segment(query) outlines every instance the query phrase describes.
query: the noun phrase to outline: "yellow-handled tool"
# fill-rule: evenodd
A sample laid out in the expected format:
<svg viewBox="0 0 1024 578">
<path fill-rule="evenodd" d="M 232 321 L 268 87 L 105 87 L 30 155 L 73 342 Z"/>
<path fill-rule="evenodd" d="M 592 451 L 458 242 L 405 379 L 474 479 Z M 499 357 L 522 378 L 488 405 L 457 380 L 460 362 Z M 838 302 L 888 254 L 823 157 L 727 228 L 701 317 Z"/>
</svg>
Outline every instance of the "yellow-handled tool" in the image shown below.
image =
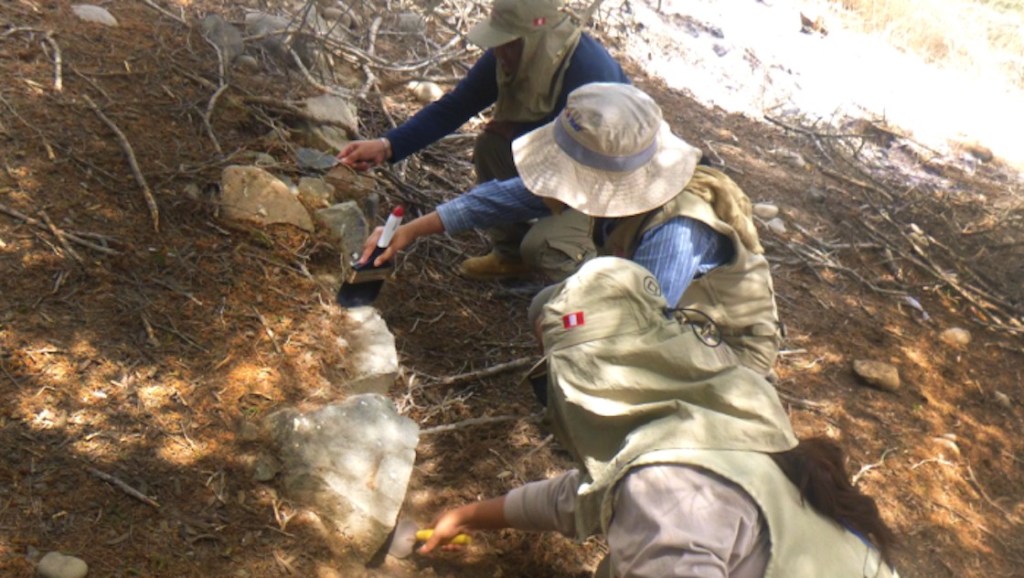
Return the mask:
<svg viewBox="0 0 1024 578">
<path fill-rule="evenodd" d="M 463 545 L 467 545 L 471 543 L 472 539 L 470 535 L 460 533 L 450 540 L 447 544 Z M 426 542 L 433 536 L 433 529 L 422 529 L 415 533 L 416 542 Z"/>
<path fill-rule="evenodd" d="M 387 553 L 392 556 L 399 558 L 404 558 L 411 554 L 417 543 L 425 542 L 430 539 L 433 534 L 433 529 L 419 529 L 417 524 L 410 519 L 400 518 L 395 527 L 393 534 L 390 538 L 390 543 L 386 544 L 388 548 Z M 447 543 L 459 545 L 467 545 L 472 542 L 472 538 L 466 534 L 459 534 Z"/>
</svg>

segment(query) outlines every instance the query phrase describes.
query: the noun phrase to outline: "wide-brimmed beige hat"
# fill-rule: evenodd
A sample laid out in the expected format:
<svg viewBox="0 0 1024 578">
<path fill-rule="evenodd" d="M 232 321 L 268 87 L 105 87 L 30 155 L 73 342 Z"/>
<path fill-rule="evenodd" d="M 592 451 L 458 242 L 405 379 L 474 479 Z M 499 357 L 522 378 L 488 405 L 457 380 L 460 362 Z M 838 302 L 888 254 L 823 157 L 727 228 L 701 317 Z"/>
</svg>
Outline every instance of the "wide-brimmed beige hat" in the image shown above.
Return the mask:
<svg viewBox="0 0 1024 578">
<path fill-rule="evenodd" d="M 663 119 L 661 109 L 650 96 L 632 85 L 608 83 L 592 83 L 580 87 L 569 94 L 565 108 L 554 121 L 520 137 L 513 142 L 513 153 L 516 166 L 527 188 L 536 195 L 557 200 L 585 214 L 595 217 L 623 217 L 642 213 L 661 206 L 678 194 L 691 179 L 702 152 L 673 134 Z"/>
<path fill-rule="evenodd" d="M 511 42 L 521 37 L 550 28 L 562 21 L 567 16 L 561 12 L 565 0 L 495 0 L 489 19 L 478 23 L 468 32 L 467 37 L 469 41 L 483 48 L 491 48 Z"/>
</svg>

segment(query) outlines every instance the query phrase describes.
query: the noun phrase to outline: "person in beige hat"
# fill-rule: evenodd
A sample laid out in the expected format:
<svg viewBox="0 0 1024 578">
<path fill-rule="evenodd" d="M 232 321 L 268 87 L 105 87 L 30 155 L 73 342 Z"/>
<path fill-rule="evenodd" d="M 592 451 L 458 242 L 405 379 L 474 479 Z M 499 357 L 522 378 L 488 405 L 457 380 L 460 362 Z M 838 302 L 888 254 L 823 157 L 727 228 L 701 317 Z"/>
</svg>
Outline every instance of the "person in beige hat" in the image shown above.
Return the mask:
<svg viewBox="0 0 1024 578">
<path fill-rule="evenodd" d="M 555 120 L 517 139 L 513 144 L 514 158 L 521 176 L 507 181 L 486 183 L 399 228 L 390 246 L 376 262 L 382 263 L 421 236 L 445 232 L 452 233 L 574 209 L 592 218 L 592 240 L 602 253 L 628 258 L 651 271 L 672 305 L 714 321 L 724 341 L 723 351 L 764 376 L 770 372 L 782 340 L 770 269 L 752 219 L 750 200 L 728 176 L 713 168 L 697 165 L 702 153 L 672 133 L 655 101 L 632 85 L 595 83 L 573 90 L 562 113 Z M 380 231 L 372 233 L 361 260 L 367 260 Z M 548 241 L 571 245 L 572 238 L 552 236 Z M 549 289 L 536 296 L 534 310 L 543 303 Z"/>
<path fill-rule="evenodd" d="M 555 531 L 580 540 L 598 534 L 606 536 L 609 552 L 594 575 L 621 578 L 856 578 L 897 576 L 888 563 L 895 538 L 881 517 L 875 501 L 851 486 L 839 446 L 824 437 L 798 441 L 772 385 L 749 369 L 716 361 L 714 352 L 699 355 L 706 363 L 683 361 L 674 352 L 696 348 L 714 350 L 690 326 L 667 315 L 668 303 L 649 270 L 613 256 L 593 259 L 558 287 L 538 317 L 548 372 L 548 420 L 555 437 L 571 454 L 578 467 L 551 479 L 528 483 L 498 498 L 475 502 L 443 512 L 433 523 L 433 535 L 419 551 L 429 553 L 462 532 L 509 527 L 533 531 Z"/>
<path fill-rule="evenodd" d="M 493 105 L 492 117 L 476 140 L 474 161 L 478 183 L 512 178 L 517 174 L 511 151 L 511 140 L 552 120 L 560 112 L 570 91 L 589 82 L 629 82 L 621 67 L 596 40 L 587 34 L 562 10 L 564 0 L 495 0 L 489 18 L 475 25 L 467 35 L 469 41 L 487 50 L 452 91 L 417 113 L 406 122 L 377 139 L 352 142 L 339 152 L 340 161 L 360 171 L 385 162 L 398 162 L 459 128 L 469 119 Z M 460 268 L 465 276 L 476 279 L 496 279 L 528 275 L 531 268 L 523 259 L 520 246 L 527 235 L 531 236 L 531 246 L 544 254 L 538 257 L 550 267 L 560 267 L 567 276 L 583 258 L 593 255 L 593 246 L 587 242 L 588 220 L 574 210 L 541 223 L 509 222 L 489 230 L 494 250 L 489 255 L 467 259 Z M 561 250 L 565 243 L 557 239 L 548 244 L 544 240 L 551 231 L 562 237 L 569 235 L 576 238 L 571 255 Z"/>
</svg>

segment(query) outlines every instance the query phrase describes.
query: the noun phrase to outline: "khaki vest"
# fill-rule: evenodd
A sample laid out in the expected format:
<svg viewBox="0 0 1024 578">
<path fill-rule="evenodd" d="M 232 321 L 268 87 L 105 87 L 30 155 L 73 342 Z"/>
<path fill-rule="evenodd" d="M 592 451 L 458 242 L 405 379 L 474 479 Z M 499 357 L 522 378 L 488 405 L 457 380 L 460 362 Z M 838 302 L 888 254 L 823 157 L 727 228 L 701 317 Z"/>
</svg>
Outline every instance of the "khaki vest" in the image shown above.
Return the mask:
<svg viewBox="0 0 1024 578">
<path fill-rule="evenodd" d="M 664 205 L 650 212 L 625 218 L 618 223 L 601 249 L 603 253 L 631 259 L 643 234 L 675 217 L 687 217 L 703 222 L 717 232 L 729 238 L 735 250 L 735 257 L 731 262 L 716 268 L 691 282 L 676 307 L 696 309 L 712 318 L 721 329 L 723 339 L 735 352 L 742 363 L 764 375 L 771 371 L 782 339 L 769 264 L 766 258 L 747 249 L 736 230 L 717 216 L 710 204 L 689 189 L 696 184 L 692 181 L 678 196 Z M 735 186 L 724 173 L 698 165 L 697 170 L 707 180 L 728 180 L 728 185 Z"/>
<path fill-rule="evenodd" d="M 498 91 L 493 116 L 495 120 L 527 123 L 539 121 L 553 112 L 563 88 L 564 78 L 573 54 L 580 40 L 582 31 L 567 15 L 561 22 L 549 29 L 522 37 L 523 50 L 518 69 L 511 75 L 505 73 L 500 63 L 496 64 Z"/>
<path fill-rule="evenodd" d="M 802 501 L 799 492 L 768 455 L 759 452 L 707 450 L 666 450 L 647 454 L 636 460 L 630 467 L 660 463 L 677 463 L 698 466 L 720 475 L 742 487 L 756 502 L 766 522 L 771 542 L 770 555 L 764 578 L 898 578 L 897 572 L 882 562 L 879 552 L 831 519 L 824 516 Z"/>
</svg>

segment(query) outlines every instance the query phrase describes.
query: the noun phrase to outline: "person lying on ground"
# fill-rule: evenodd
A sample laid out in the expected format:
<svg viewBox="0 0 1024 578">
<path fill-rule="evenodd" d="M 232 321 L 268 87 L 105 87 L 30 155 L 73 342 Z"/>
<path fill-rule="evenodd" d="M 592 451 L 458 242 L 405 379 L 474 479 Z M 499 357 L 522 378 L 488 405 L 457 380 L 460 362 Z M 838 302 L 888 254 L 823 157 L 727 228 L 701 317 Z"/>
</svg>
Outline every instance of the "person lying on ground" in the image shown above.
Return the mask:
<svg viewBox="0 0 1024 578">
<path fill-rule="evenodd" d="M 458 232 L 574 210 L 592 218 L 589 237 L 601 253 L 628 258 L 651 270 L 672 305 L 714 319 L 728 348 L 744 364 L 764 375 L 772 369 L 782 339 L 770 269 L 751 216 L 752 206 L 744 192 L 723 172 L 697 164 L 702 153 L 671 132 L 657 104 L 645 93 L 632 85 L 593 83 L 574 90 L 558 119 L 517 139 L 512 147 L 522 177 L 482 184 L 399 228 L 388 247 L 375 261 L 381 265 L 421 236 Z M 524 240 L 524 255 L 557 281 L 568 268 L 576 269 L 588 256 L 575 231 L 554 227 L 539 241 Z M 548 263 L 544 247 L 563 247 L 563 254 L 575 255 L 572 267 Z M 378 228 L 368 239 L 360 262 L 365 263 L 382 231 Z M 548 289 L 534 299 L 542 305 Z"/>
<path fill-rule="evenodd" d="M 358 170 L 365 170 L 385 162 L 398 162 L 453 132 L 475 115 L 494 105 L 492 118 L 477 138 L 473 156 L 478 183 L 511 178 L 518 174 L 512 158 L 511 143 L 513 139 L 552 120 L 564 107 L 568 94 L 574 89 L 587 83 L 600 81 L 628 83 L 628 79 L 620 66 L 600 43 L 581 29 L 563 10 L 565 0 L 495 0 L 488 20 L 479 23 L 466 35 L 469 41 L 487 50 L 451 92 L 421 110 L 407 121 L 378 139 L 352 142 L 338 153 L 341 162 Z M 494 279 L 526 275 L 530 270 L 520 257 L 520 245 L 531 226 L 525 222 L 507 223 L 489 229 L 493 250 L 486 256 L 469 258 L 460 268 L 465 276 L 477 279 Z M 555 218 L 563 229 L 578 229 L 582 238 L 586 236 L 587 220 L 578 214 L 567 213 Z"/>
<path fill-rule="evenodd" d="M 606 537 L 609 550 L 594 576 L 624 578 L 857 578 L 898 576 L 889 564 L 895 537 L 880 515 L 875 501 L 849 484 L 841 447 L 824 437 L 798 441 L 772 385 L 745 366 L 713 364 L 704 367 L 682 359 L 675 352 L 702 345 L 693 327 L 668 315 L 668 305 L 652 273 L 636 264 L 612 257 L 594 258 L 558 287 L 540 314 L 539 322 L 548 371 L 548 422 L 558 442 L 571 453 L 578 467 L 555 478 L 528 483 L 500 497 L 472 503 L 443 512 L 435 519 L 433 535 L 419 550 L 425 554 L 444 547 L 458 533 L 505 528 L 557 532 L 581 540 L 596 534 Z"/>
</svg>

